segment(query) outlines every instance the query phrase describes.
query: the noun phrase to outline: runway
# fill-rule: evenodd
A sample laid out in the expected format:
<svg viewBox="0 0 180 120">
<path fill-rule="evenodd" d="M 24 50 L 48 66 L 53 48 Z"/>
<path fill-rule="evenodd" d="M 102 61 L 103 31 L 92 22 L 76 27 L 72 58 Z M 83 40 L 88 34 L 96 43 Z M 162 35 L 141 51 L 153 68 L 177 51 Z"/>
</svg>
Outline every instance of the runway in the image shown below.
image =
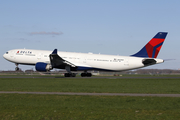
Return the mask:
<svg viewBox="0 0 180 120">
<path fill-rule="evenodd" d="M 61 78 L 66 79 L 180 79 L 180 76 L 101 76 L 85 77 L 78 77 L 80 76 L 76 77 L 72 77 L 56 76 L 30 76 L 32 75 L 26 76 L 28 75 L 24 76 L 18 76 L 14 75 L 16 76 L 0 76 L 0 78 L 44 78 L 49 79 L 47 78 L 52 78 L 63 79 Z"/>
<path fill-rule="evenodd" d="M 129 93 L 80 93 L 64 92 L 26 92 L 10 91 L 0 91 L 0 94 L 33 94 L 48 95 L 72 95 L 87 96 L 128 96 L 143 97 L 148 97 L 146 96 L 153 97 L 180 97 L 180 94 L 145 94 Z"/>
</svg>

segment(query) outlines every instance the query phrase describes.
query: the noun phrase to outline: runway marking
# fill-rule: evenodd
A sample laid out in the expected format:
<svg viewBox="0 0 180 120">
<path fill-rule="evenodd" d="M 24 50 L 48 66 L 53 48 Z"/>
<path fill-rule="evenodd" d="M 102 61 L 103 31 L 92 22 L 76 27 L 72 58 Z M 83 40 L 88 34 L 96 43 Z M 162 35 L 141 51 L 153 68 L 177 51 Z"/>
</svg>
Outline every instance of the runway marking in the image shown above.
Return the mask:
<svg viewBox="0 0 180 120">
<path fill-rule="evenodd" d="M 180 97 L 180 94 L 148 94 L 132 93 L 79 93 L 63 92 L 26 92 L 10 91 L 0 91 L 0 94 L 38 94 L 47 95 L 45 94 L 50 95 L 73 95 L 88 96 L 128 96 L 143 97 L 147 97 L 145 96 L 154 97 Z"/>
</svg>

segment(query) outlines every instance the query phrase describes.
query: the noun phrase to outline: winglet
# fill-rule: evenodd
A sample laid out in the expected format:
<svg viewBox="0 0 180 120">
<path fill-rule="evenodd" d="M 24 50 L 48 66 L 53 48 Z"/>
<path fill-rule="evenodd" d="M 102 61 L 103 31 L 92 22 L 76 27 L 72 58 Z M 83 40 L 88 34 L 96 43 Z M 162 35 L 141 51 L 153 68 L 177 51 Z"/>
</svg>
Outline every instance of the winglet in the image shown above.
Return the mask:
<svg viewBox="0 0 180 120">
<path fill-rule="evenodd" d="M 57 49 L 53 49 L 55 50 L 51 53 L 53 54 L 57 54 Z"/>
<path fill-rule="evenodd" d="M 135 54 L 130 56 L 140 57 L 143 57 L 156 58 L 159 52 L 166 37 L 168 33 L 166 32 L 158 32 L 144 47 L 138 52 Z"/>
</svg>

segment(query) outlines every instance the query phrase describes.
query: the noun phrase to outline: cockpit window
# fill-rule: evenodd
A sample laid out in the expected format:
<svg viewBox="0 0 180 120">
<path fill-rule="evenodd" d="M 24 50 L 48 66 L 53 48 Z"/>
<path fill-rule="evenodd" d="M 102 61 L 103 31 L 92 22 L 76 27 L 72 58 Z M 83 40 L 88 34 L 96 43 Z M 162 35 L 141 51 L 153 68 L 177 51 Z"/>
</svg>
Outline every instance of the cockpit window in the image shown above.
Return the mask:
<svg viewBox="0 0 180 120">
<path fill-rule="evenodd" d="M 5 53 L 8 54 L 8 52 Z"/>
</svg>

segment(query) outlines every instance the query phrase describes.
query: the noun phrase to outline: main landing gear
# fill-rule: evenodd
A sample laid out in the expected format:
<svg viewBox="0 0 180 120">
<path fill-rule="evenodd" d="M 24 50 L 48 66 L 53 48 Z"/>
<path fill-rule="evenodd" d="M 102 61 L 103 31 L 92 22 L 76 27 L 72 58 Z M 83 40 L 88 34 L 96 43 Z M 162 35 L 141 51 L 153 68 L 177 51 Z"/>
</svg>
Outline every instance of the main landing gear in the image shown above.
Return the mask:
<svg viewBox="0 0 180 120">
<path fill-rule="evenodd" d="M 71 73 L 71 71 L 70 66 L 65 66 L 65 68 L 68 73 L 66 73 L 65 72 L 64 77 L 76 77 L 76 73 Z M 92 75 L 93 74 L 86 72 L 88 71 L 84 71 L 84 73 L 81 73 L 81 77 L 91 77 Z"/>
<path fill-rule="evenodd" d="M 65 72 L 64 77 L 76 77 L 76 73 L 66 73 Z M 85 72 L 87 73 L 81 73 L 81 77 L 91 77 L 93 75 L 90 73 Z"/>
<path fill-rule="evenodd" d="M 71 71 L 70 66 L 65 66 L 65 68 L 68 73 L 66 73 L 65 72 L 64 77 L 76 77 L 76 73 L 71 73 Z"/>
<path fill-rule="evenodd" d="M 15 71 L 19 71 L 19 68 L 17 63 L 15 63 L 16 66 Z"/>
<path fill-rule="evenodd" d="M 91 73 L 83 72 L 85 73 L 81 73 L 81 77 L 91 77 L 93 75 Z"/>
<path fill-rule="evenodd" d="M 76 74 L 74 73 L 66 73 L 65 72 L 64 77 L 76 77 Z"/>
</svg>

